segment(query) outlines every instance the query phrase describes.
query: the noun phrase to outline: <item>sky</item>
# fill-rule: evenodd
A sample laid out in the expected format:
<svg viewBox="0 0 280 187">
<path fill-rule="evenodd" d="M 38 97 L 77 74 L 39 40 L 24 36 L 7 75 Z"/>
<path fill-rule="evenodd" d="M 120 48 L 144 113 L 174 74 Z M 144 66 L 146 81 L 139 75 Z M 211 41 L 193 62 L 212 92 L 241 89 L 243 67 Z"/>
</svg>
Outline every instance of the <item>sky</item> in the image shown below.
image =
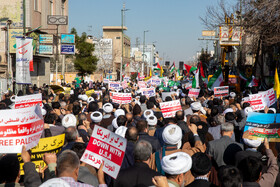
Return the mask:
<svg viewBox="0 0 280 187">
<path fill-rule="evenodd" d="M 69 32 L 73 26 L 76 28 L 79 34 L 85 32 L 99 38 L 102 37 L 102 26 L 121 26 L 121 11 L 124 2 L 128 11 L 125 12 L 125 25 L 128 29 L 125 34 L 131 38 L 131 44 L 132 46 L 136 44 L 136 39 L 138 36 L 141 44 L 143 43 L 143 32 L 147 30 L 145 43 L 152 44 L 153 42 L 156 46 L 156 50 L 164 61 L 175 61 L 177 65 L 179 61 L 191 61 L 199 50 L 200 52 L 202 48 L 206 49 L 206 42 L 198 40 L 198 38 L 202 38 L 201 34 L 205 27 L 199 17 L 205 15 L 207 6 L 216 5 L 218 0 L 128 0 L 124 1 L 118 0 L 69 0 Z M 208 42 L 209 49 L 213 48 L 213 42 Z"/>
</svg>

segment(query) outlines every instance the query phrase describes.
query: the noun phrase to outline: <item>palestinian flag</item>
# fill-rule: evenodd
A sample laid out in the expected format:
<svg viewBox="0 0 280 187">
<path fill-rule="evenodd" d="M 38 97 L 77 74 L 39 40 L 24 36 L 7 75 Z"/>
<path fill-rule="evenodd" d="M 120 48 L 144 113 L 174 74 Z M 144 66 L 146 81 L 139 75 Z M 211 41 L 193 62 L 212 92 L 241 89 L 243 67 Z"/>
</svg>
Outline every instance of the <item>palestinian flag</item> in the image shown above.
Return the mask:
<svg viewBox="0 0 280 187">
<path fill-rule="evenodd" d="M 253 75 L 248 81 L 247 79 L 246 86 L 247 87 L 251 87 L 258 86 L 258 81 Z"/>
<path fill-rule="evenodd" d="M 218 69 L 210 79 L 207 86 L 209 89 L 214 90 L 214 87 L 219 87 L 223 81 L 223 75 L 221 65 Z"/>
<path fill-rule="evenodd" d="M 184 64 L 185 68 L 188 73 L 190 73 L 196 70 L 197 70 L 197 68 L 186 64 Z"/>
<path fill-rule="evenodd" d="M 154 65 L 153 63 L 153 69 L 156 70 L 160 70 L 161 68 L 161 67 L 159 63 L 155 63 Z"/>
<path fill-rule="evenodd" d="M 196 88 L 199 87 L 199 70 L 198 68 L 195 72 L 195 75 L 192 81 L 192 88 Z"/>
<path fill-rule="evenodd" d="M 169 67 L 169 71 L 172 73 L 175 69 L 175 62 L 173 62 L 173 65 Z"/>
</svg>

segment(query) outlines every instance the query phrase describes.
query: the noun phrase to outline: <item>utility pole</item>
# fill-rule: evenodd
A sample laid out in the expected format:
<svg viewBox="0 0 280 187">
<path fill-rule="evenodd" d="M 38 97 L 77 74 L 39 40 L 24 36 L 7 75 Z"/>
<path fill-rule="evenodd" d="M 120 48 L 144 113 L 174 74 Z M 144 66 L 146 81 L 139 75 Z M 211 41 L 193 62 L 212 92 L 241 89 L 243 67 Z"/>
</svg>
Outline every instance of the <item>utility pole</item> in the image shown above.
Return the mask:
<svg viewBox="0 0 280 187">
<path fill-rule="evenodd" d="M 144 31 L 143 45 L 143 57 L 142 70 L 142 77 L 144 74 L 144 70 L 145 56 L 145 33 L 148 32 L 149 32 L 149 30 L 145 30 L 147 31 Z M 148 67 L 147 66 L 147 68 L 148 68 Z"/>
<path fill-rule="evenodd" d="M 124 12 L 129 10 L 130 9 L 125 9 L 125 2 L 123 5 L 123 9 L 121 11 L 121 20 L 122 34 L 122 45 L 121 43 L 122 51 L 122 55 L 120 69 L 120 81 L 122 81 L 122 73 L 123 59 L 124 58 L 123 51 L 124 45 L 123 47 L 124 39 L 124 30 L 123 32 L 124 22 L 123 24 L 124 20 Z"/>
</svg>

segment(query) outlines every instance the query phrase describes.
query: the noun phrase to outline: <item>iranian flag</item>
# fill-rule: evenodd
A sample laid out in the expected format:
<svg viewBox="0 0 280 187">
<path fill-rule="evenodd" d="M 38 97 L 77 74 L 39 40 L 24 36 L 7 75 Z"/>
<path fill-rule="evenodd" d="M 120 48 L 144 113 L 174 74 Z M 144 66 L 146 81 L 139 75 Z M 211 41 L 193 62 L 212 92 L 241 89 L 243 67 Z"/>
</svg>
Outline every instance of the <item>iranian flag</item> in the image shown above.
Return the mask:
<svg viewBox="0 0 280 187">
<path fill-rule="evenodd" d="M 197 68 L 186 64 L 184 64 L 185 68 L 188 73 L 192 73 L 190 72 L 197 70 Z"/>
<path fill-rule="evenodd" d="M 214 87 L 219 87 L 223 81 L 223 77 L 221 65 L 218 69 L 210 79 L 207 86 L 212 90 L 214 90 Z"/>
<path fill-rule="evenodd" d="M 172 73 L 175 69 L 175 63 L 174 61 L 172 66 L 170 66 L 169 71 Z"/>
<path fill-rule="evenodd" d="M 193 79 L 192 82 L 192 88 L 196 88 L 199 87 L 199 69 L 197 69 L 194 74 L 195 74 Z"/>
</svg>

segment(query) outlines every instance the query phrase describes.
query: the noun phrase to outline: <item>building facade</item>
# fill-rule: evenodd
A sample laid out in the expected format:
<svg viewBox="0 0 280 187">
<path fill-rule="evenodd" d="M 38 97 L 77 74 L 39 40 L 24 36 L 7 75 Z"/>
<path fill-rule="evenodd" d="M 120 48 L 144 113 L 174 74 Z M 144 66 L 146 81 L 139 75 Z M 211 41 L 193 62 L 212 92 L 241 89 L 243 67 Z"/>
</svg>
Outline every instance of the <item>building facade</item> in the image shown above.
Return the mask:
<svg viewBox="0 0 280 187">
<path fill-rule="evenodd" d="M 130 39 L 127 35 L 123 34 L 123 41 L 122 38 L 122 27 L 120 26 L 104 26 L 103 29 L 103 39 L 111 39 L 112 41 L 113 48 L 112 57 L 112 70 L 111 77 L 113 80 L 117 80 L 120 76 L 120 68 L 123 68 L 123 74 L 125 74 L 125 72 L 129 72 L 130 57 L 130 53 L 131 45 Z M 123 56 L 123 67 L 121 67 L 122 57 Z M 123 31 L 127 30 L 127 27 L 123 27 Z M 123 55 L 122 54 L 123 51 Z"/>
<path fill-rule="evenodd" d="M 33 47 L 34 51 L 33 62 L 34 71 L 30 72 L 31 76 L 32 84 L 37 84 L 37 86 L 41 86 L 44 83 L 50 84 L 50 74 L 51 58 L 54 57 L 53 54 L 45 55 L 39 54 L 38 50 L 39 40 L 39 34 L 57 34 L 56 25 L 47 25 L 47 15 L 68 15 L 68 0 L 8 0 L 0 0 L 0 18 L 8 18 L 12 22 L 9 26 L 6 21 L 1 21 L 0 24 L 2 28 L 0 32 L 0 78 L 7 80 L 7 68 L 8 61 L 12 62 L 13 77 L 10 77 L 9 80 L 15 79 L 15 70 L 16 65 L 15 58 L 16 58 L 15 51 L 16 48 L 15 43 L 15 38 L 18 37 L 23 36 L 24 28 L 24 24 L 26 32 L 27 32 L 36 28 L 41 27 L 34 32 L 30 34 L 29 37 L 33 37 Z M 62 25 L 58 27 L 58 33 L 68 33 L 68 25 Z M 53 47 L 55 52 L 55 46 L 53 42 Z"/>
</svg>

